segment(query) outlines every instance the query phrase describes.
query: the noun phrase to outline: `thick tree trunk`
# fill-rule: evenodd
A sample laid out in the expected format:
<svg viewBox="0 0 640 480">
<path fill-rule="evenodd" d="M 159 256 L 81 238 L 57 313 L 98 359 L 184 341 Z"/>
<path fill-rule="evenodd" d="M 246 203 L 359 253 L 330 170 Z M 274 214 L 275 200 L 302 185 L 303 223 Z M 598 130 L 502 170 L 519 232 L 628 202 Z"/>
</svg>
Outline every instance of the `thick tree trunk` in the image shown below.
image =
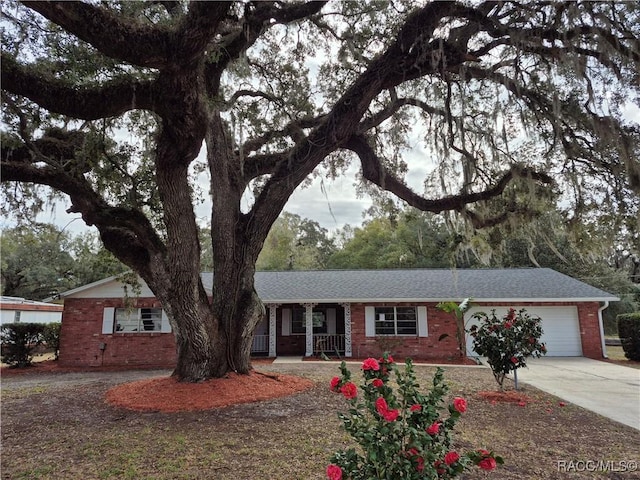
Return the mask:
<svg viewBox="0 0 640 480">
<path fill-rule="evenodd" d="M 193 302 L 187 302 L 181 297 L 168 300 L 167 312 L 173 317 L 176 328 L 177 363 L 173 373 L 180 381 L 195 382 L 221 377 L 231 371 L 246 374 L 251 370 L 251 349 L 255 328 L 265 315 L 265 310 L 253 287 L 253 268 L 243 268 L 220 270 L 215 273 L 213 302 L 210 306 L 207 300 L 200 301 L 198 306 L 194 307 Z"/>
</svg>

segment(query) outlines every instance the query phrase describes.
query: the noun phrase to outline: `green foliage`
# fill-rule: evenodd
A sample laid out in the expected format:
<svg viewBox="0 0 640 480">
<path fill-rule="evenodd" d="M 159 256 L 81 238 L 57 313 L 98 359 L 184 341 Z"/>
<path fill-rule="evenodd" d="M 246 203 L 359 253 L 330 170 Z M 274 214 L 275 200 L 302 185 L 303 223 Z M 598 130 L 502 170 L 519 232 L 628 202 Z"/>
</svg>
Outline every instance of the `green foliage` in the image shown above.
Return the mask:
<svg viewBox="0 0 640 480">
<path fill-rule="evenodd" d="M 61 231 L 56 226 L 45 224 L 36 224 L 29 228 L 23 226 L 4 230 L 1 240 L 2 257 L 1 266 L 2 289 L 3 295 L 35 299 L 42 299 L 64 290 L 71 288 L 74 284 L 72 272 L 74 261 L 69 252 L 69 235 Z"/>
<path fill-rule="evenodd" d="M 48 349 L 52 349 L 54 354 L 55 360 L 58 360 L 59 356 L 61 324 L 60 322 L 53 322 L 44 325 L 42 336 L 42 341 Z"/>
<path fill-rule="evenodd" d="M 356 228 L 343 242 L 342 248 L 329 259 L 330 268 L 367 268 L 371 269 L 388 268 L 430 268 L 449 267 L 453 265 L 464 266 L 453 254 L 452 237 L 438 217 L 411 209 L 407 209 L 389 216 L 379 216 L 368 221 L 360 228 Z"/>
<path fill-rule="evenodd" d="M 348 412 L 338 414 L 345 429 L 360 448 L 351 448 L 335 453 L 327 470 L 328 479 L 361 480 L 385 479 L 398 480 L 445 478 L 454 478 L 475 464 L 489 471 L 503 462 L 502 458 L 482 449 L 462 454 L 455 451 L 452 436 L 453 429 L 466 409 L 466 401 L 458 396 L 446 408 L 443 401 L 449 389 L 444 381 L 443 370 L 439 368 L 434 376 L 431 390 L 427 393 L 422 393 L 416 379 L 412 362 L 407 360 L 403 371 L 399 370 L 391 356 L 385 353 L 379 360 L 370 357 L 362 363 L 363 380 L 359 388 L 351 381 L 351 374 L 343 361 L 340 368 L 341 376 L 331 379 L 331 391 L 343 394 L 349 405 Z M 392 386 L 392 373 L 395 377 L 396 389 Z"/>
<path fill-rule="evenodd" d="M 468 330 L 473 339 L 473 346 L 476 353 L 487 358 L 493 374 L 501 389 L 506 375 L 513 371 L 526 366 L 526 359 L 531 356 L 538 357 L 546 354 L 546 346 L 539 341 L 542 335 L 541 318 L 536 316 L 530 316 L 524 308 L 517 312 L 512 307 L 503 318 L 498 318 L 493 309 L 490 315 L 480 311 L 472 317 L 481 320 L 480 326 L 474 325 Z"/>
<path fill-rule="evenodd" d="M 626 358 L 630 360 L 640 361 L 640 312 L 634 312 L 636 313 L 618 315 L 617 319 L 618 323 L 618 332 Z"/>
<path fill-rule="evenodd" d="M 52 296 L 70 289 L 96 281 L 124 271 L 126 267 L 103 247 L 94 233 L 86 233 L 75 237 L 54 225 L 48 224 L 33 224 L 20 226 L 5 230 L 1 239 L 2 259 L 0 265 L 3 295 L 37 300 Z"/>
<path fill-rule="evenodd" d="M 7 364 L 13 367 L 22 368 L 30 366 L 32 362 L 34 349 L 42 343 L 42 336 L 45 326 L 44 324 L 32 323 L 13 323 L 0 325 L 0 339 L 2 343 L 2 362 Z"/>
<path fill-rule="evenodd" d="M 328 237 L 328 232 L 316 222 L 285 211 L 274 224 L 268 235 L 257 262 L 257 270 L 305 270 L 326 268 L 328 259 L 335 250 L 334 241 Z"/>
</svg>

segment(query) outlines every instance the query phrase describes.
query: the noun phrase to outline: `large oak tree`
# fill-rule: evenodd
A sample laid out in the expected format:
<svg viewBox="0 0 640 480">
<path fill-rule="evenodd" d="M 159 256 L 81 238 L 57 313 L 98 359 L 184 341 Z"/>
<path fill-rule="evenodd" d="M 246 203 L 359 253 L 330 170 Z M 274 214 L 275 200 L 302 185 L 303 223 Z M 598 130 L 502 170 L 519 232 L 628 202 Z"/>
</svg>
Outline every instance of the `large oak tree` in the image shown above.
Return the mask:
<svg viewBox="0 0 640 480">
<path fill-rule="evenodd" d="M 174 375 L 189 382 L 234 372 L 248 372 L 253 331 L 265 310 L 254 288 L 255 263 L 268 233 L 293 191 L 313 174 L 342 175 L 353 160 L 361 164 L 361 181 L 393 194 L 420 210 L 456 213 L 477 228 L 529 214 L 540 196 L 566 193 L 577 208 L 594 201 L 620 208 L 640 187 L 636 125 L 623 122 L 620 109 L 638 93 L 640 19 L 636 2 L 395 1 L 391 2 L 62 2 L 26 1 L 19 4 L 3 2 L 2 98 L 4 119 L 1 172 L 6 206 L 23 206 L 42 197 L 41 185 L 66 195 L 70 212 L 79 212 L 86 223 L 96 227 L 106 248 L 142 277 L 163 304 L 176 335 L 178 358 Z M 193 178 L 201 169 L 209 171 L 214 272 L 213 300 L 209 299 L 200 279 L 201 249 L 193 203 L 198 194 Z M 434 174 L 420 193 L 403 181 L 407 166 L 402 155 L 421 138 L 422 168 Z M 254 201 L 242 206 L 249 191 Z M 205 163 L 197 158 L 204 145 Z"/>
</svg>

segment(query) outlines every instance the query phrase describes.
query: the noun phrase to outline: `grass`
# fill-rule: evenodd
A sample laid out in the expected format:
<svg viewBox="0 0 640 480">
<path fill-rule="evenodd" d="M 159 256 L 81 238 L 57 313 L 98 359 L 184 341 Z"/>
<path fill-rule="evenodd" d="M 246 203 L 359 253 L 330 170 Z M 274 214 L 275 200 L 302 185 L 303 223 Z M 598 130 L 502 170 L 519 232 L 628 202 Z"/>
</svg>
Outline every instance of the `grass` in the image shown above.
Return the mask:
<svg viewBox="0 0 640 480">
<path fill-rule="evenodd" d="M 173 414 L 128 412 L 110 407 L 103 402 L 105 391 L 115 384 L 133 379 L 121 372 L 98 375 L 74 386 L 61 374 L 2 379 L 2 478 L 47 480 L 86 479 L 175 479 L 292 480 L 325 479 L 324 471 L 332 452 L 353 445 L 340 426 L 335 412 L 346 407 L 342 397 L 328 391 L 328 381 L 337 371 L 337 364 L 262 365 L 260 369 L 305 376 L 318 384 L 309 391 L 285 398 L 209 411 Z M 573 405 L 561 407 L 557 398 L 525 386 L 524 393 L 534 400 L 523 408 L 514 404 L 491 404 L 479 398 L 478 392 L 497 388 L 488 369 L 449 367 L 445 374 L 453 395 L 465 396 L 470 406 L 458 426 L 454 439 L 458 450 L 489 448 L 505 457 L 506 465 L 489 474 L 474 469 L 465 479 L 558 479 L 567 477 L 557 469 L 560 461 L 637 461 L 640 432 L 611 421 Z M 572 472 L 570 479 L 613 478 L 611 472 Z M 418 381 L 425 386 L 430 384 L 434 368 L 417 366 Z M 140 372 L 139 377 L 153 374 Z"/>
<path fill-rule="evenodd" d="M 635 361 L 631 361 L 625 357 L 624 351 L 622 346 L 614 346 L 608 345 L 606 348 L 608 358 L 616 363 L 633 368 L 640 369 L 640 362 Z"/>
</svg>

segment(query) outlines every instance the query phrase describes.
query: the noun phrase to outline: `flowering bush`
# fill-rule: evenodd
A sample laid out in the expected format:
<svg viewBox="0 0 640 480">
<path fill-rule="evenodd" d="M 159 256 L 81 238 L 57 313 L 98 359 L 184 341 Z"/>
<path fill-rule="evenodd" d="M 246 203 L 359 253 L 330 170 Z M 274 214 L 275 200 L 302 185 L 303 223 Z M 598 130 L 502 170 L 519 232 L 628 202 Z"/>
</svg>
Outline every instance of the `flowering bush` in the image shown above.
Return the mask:
<svg viewBox="0 0 640 480">
<path fill-rule="evenodd" d="M 542 335 L 541 321 L 540 317 L 528 315 L 524 308 L 517 312 L 511 307 L 503 318 L 497 318 L 493 309 L 490 316 L 482 312 L 476 314 L 472 317 L 481 320 L 480 326 L 474 325 L 468 330 L 473 339 L 473 345 L 475 352 L 482 356 L 486 357 L 495 378 L 502 390 L 505 376 L 511 372 L 526 366 L 526 359 L 531 356 L 539 357 L 547 353 L 545 343 L 539 343 Z"/>
<path fill-rule="evenodd" d="M 330 383 L 331 390 L 344 396 L 350 407 L 347 413 L 338 413 L 345 429 L 361 448 L 353 448 L 335 453 L 326 471 L 329 480 L 364 480 L 379 479 L 400 480 L 453 478 L 474 465 L 490 471 L 503 462 L 501 458 L 486 450 L 462 453 L 455 450 L 451 437 L 451 431 L 460 417 L 467 409 L 467 401 L 457 396 L 447 408 L 448 417 L 443 416 L 444 398 L 448 391 L 443 379 L 443 370 L 439 368 L 434 375 L 432 389 L 426 394 L 421 393 L 417 384 L 411 359 L 406 361 L 404 371 L 400 371 L 390 355 L 386 354 L 378 360 L 369 357 L 362 365 L 363 380 L 359 392 L 351 380 L 351 374 L 343 361 L 340 368 L 341 376 L 333 378 Z M 397 384 L 396 392 L 392 387 L 390 379 L 393 373 Z"/>
</svg>

